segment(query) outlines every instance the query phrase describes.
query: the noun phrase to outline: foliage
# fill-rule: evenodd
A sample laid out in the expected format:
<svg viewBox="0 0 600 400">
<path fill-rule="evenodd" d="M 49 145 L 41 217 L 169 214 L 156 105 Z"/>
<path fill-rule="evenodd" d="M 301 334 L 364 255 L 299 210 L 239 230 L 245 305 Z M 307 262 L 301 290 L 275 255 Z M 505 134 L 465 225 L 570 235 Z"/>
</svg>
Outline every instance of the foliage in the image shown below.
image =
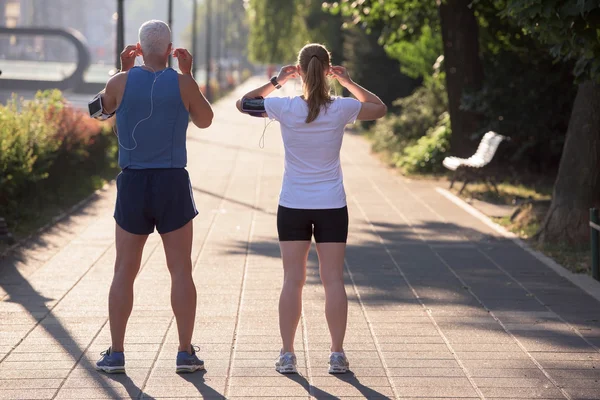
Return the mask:
<svg viewBox="0 0 600 400">
<path fill-rule="evenodd" d="M 434 31 L 439 31 L 439 19 L 437 9 L 437 0 L 389 0 L 385 1 L 375 0 L 366 0 L 360 1 L 342 0 L 337 2 L 325 1 L 324 7 L 334 13 L 341 13 L 351 18 L 352 23 L 373 26 L 381 23 L 384 28 L 381 33 L 382 44 L 394 43 L 405 41 L 413 41 L 421 35 L 424 26 L 432 27 Z"/>
<path fill-rule="evenodd" d="M 367 26 L 367 33 L 376 33 L 381 44 L 389 56 L 399 61 L 403 73 L 413 78 L 430 76 L 433 72 L 432 65 L 442 52 L 442 45 L 436 1 L 432 0 L 421 1 L 415 0 L 393 0 L 389 1 L 367 0 L 358 2 L 346 0 L 333 2 L 329 1 L 324 3 L 324 8 L 335 14 L 341 14 L 349 17 L 354 25 Z"/>
<path fill-rule="evenodd" d="M 574 75 L 580 80 L 592 79 L 600 83 L 600 25 L 600 3 L 596 0 L 506 0 L 506 6 L 501 15 L 505 17 L 514 19 L 522 27 L 524 32 L 532 35 L 550 46 L 550 52 L 555 58 L 563 61 L 568 60 L 575 60 Z"/>
<path fill-rule="evenodd" d="M 389 56 L 400 61 L 401 71 L 408 76 L 414 78 L 422 77 L 426 79 L 430 77 L 433 73 L 433 67 L 435 62 L 443 52 L 441 35 L 439 31 L 434 31 L 428 26 L 424 26 L 420 35 L 414 42 L 408 41 L 403 41 L 387 44 L 385 48 Z"/>
<path fill-rule="evenodd" d="M 212 58 L 219 54 L 224 59 L 237 59 L 238 61 L 245 62 L 248 55 L 248 42 L 249 26 L 247 13 L 242 2 L 235 0 L 220 0 L 217 2 L 213 1 L 211 11 L 211 48 Z M 188 24 L 182 33 L 182 40 L 193 54 L 196 68 L 206 64 L 206 42 L 207 32 L 206 13 L 207 11 L 206 2 L 198 3 L 197 16 L 197 49 L 192 49 L 192 25 Z M 222 52 L 218 51 L 220 45 Z"/>
<path fill-rule="evenodd" d="M 300 11 L 303 12 L 305 24 L 308 31 L 307 39 L 312 42 L 318 42 L 324 44 L 331 53 L 333 64 L 341 64 L 344 60 L 344 37 L 341 33 L 341 27 L 343 24 L 343 19 L 341 15 L 334 15 L 329 13 L 325 13 L 322 8 L 322 2 L 314 0 L 308 0 Z"/>
<path fill-rule="evenodd" d="M 87 168 L 95 171 L 109 167 L 116 150 L 111 132 L 103 127 L 101 123 L 88 117 L 83 111 L 75 110 L 64 100 L 59 90 L 37 92 L 34 100 L 25 102 L 14 97 L 5 105 L 0 105 L 0 215 L 5 216 L 10 224 L 14 223 L 27 208 L 23 204 L 33 199 L 41 203 L 45 198 L 38 193 L 45 188 L 49 192 L 56 191 L 56 184 L 64 184 L 72 170 L 79 172 Z"/>
<path fill-rule="evenodd" d="M 418 139 L 416 143 L 405 148 L 402 153 L 395 155 L 395 164 L 405 172 L 410 174 L 415 173 L 436 173 L 442 171 L 442 162 L 449 148 L 451 134 L 450 117 L 448 113 L 444 112 L 436 126 L 428 130 L 427 134 Z"/>
<path fill-rule="evenodd" d="M 467 93 L 463 96 L 462 105 L 464 109 L 475 112 L 482 116 L 481 129 L 473 134 L 478 138 L 490 130 L 511 137 L 511 141 L 503 145 L 497 156 L 497 160 L 521 172 L 550 173 L 555 172 L 560 159 L 575 93 L 570 72 L 571 67 L 567 64 L 555 64 L 546 53 L 532 50 L 528 55 L 507 51 L 502 51 L 495 55 L 489 54 L 484 63 L 486 74 L 482 89 L 473 93 Z"/>
<path fill-rule="evenodd" d="M 377 152 L 387 152 L 393 155 L 401 154 L 406 147 L 412 145 L 432 127 L 436 125 L 441 114 L 447 110 L 447 104 L 444 73 L 437 72 L 432 79 L 425 82 L 423 86 L 418 88 L 409 96 L 397 100 L 393 103 L 399 107 L 399 114 L 389 114 L 378 122 L 372 127 L 373 150 Z"/>
<path fill-rule="evenodd" d="M 359 27 L 352 27 L 344 31 L 344 64 L 348 69 L 353 80 L 377 94 L 388 106 L 392 106 L 394 101 L 399 97 L 404 97 L 411 94 L 419 82 L 401 73 L 398 61 L 390 57 L 377 42 L 379 34 L 376 30 L 369 33 Z"/>
<path fill-rule="evenodd" d="M 257 63 L 272 64 L 290 63 L 296 59 L 298 50 L 306 43 L 307 34 L 306 27 L 302 14 L 298 12 L 300 4 L 298 0 L 281 1 L 277 0 L 250 0 L 248 9 L 250 26 L 249 41 L 249 54 L 250 60 Z"/>
</svg>

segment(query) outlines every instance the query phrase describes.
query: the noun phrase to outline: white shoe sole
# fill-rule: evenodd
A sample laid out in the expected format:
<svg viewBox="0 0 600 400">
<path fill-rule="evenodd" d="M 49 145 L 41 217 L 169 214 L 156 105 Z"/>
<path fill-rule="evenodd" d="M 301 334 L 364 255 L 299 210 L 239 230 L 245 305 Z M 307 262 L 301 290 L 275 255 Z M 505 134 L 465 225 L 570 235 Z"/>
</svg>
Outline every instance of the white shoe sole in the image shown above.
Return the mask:
<svg viewBox="0 0 600 400">
<path fill-rule="evenodd" d="M 329 369 L 329 373 L 332 374 L 341 374 L 346 373 L 349 371 L 349 367 L 347 366 L 336 366 L 338 365 L 332 366 L 330 365 Z"/>
<path fill-rule="evenodd" d="M 284 366 L 276 366 L 276 371 L 282 374 L 290 374 L 297 373 L 297 369 L 295 365 L 288 365 Z"/>
<path fill-rule="evenodd" d="M 100 367 L 101 366 L 96 366 L 96 370 L 99 371 L 111 374 L 121 374 L 125 373 L 125 367 L 123 366 L 112 367 L 108 366 L 104 366 Z"/>
<path fill-rule="evenodd" d="M 205 369 L 204 365 L 195 365 L 191 366 L 185 365 L 183 366 L 177 366 L 176 369 L 176 373 L 192 373 L 200 370 L 204 370 Z"/>
</svg>

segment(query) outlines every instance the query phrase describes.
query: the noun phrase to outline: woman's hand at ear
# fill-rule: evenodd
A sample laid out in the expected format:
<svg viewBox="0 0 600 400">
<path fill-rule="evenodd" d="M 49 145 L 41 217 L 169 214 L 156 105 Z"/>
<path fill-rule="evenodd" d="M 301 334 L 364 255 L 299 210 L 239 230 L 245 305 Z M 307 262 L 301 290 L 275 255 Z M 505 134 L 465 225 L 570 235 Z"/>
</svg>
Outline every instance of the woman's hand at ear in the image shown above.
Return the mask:
<svg viewBox="0 0 600 400">
<path fill-rule="evenodd" d="M 282 67 L 277 77 L 277 80 L 280 85 L 282 85 L 290 79 L 294 79 L 298 77 L 298 70 L 297 66 L 293 65 L 290 65 Z"/>
<path fill-rule="evenodd" d="M 339 81 L 338 82 L 343 86 L 346 87 L 352 83 L 352 81 L 346 68 L 342 66 L 332 66 L 329 71 L 329 74 Z"/>
</svg>

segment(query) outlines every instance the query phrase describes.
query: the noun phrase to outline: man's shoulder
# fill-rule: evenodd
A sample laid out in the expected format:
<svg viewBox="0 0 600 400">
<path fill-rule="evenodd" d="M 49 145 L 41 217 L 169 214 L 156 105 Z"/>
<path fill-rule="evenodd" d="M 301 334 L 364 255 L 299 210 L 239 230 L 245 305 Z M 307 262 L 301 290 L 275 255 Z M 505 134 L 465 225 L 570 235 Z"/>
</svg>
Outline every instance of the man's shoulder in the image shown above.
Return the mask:
<svg viewBox="0 0 600 400">
<path fill-rule="evenodd" d="M 120 86 L 125 84 L 126 83 L 129 72 L 130 71 L 121 71 L 112 76 L 108 81 L 107 86 Z"/>
</svg>

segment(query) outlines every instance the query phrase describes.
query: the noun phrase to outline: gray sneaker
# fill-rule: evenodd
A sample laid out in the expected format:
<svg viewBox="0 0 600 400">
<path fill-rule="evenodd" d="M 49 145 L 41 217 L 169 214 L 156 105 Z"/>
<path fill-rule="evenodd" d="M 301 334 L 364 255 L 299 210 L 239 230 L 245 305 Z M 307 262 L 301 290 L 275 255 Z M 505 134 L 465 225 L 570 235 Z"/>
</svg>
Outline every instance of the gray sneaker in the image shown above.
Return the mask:
<svg viewBox="0 0 600 400">
<path fill-rule="evenodd" d="M 329 374 L 340 374 L 348 372 L 349 368 L 349 362 L 347 358 L 343 352 L 332 352 L 330 356 L 329 367 Z"/>
<path fill-rule="evenodd" d="M 278 359 L 275 364 L 276 371 L 282 374 L 290 374 L 297 373 L 296 364 L 297 363 L 295 354 L 290 352 L 279 355 Z"/>
</svg>

